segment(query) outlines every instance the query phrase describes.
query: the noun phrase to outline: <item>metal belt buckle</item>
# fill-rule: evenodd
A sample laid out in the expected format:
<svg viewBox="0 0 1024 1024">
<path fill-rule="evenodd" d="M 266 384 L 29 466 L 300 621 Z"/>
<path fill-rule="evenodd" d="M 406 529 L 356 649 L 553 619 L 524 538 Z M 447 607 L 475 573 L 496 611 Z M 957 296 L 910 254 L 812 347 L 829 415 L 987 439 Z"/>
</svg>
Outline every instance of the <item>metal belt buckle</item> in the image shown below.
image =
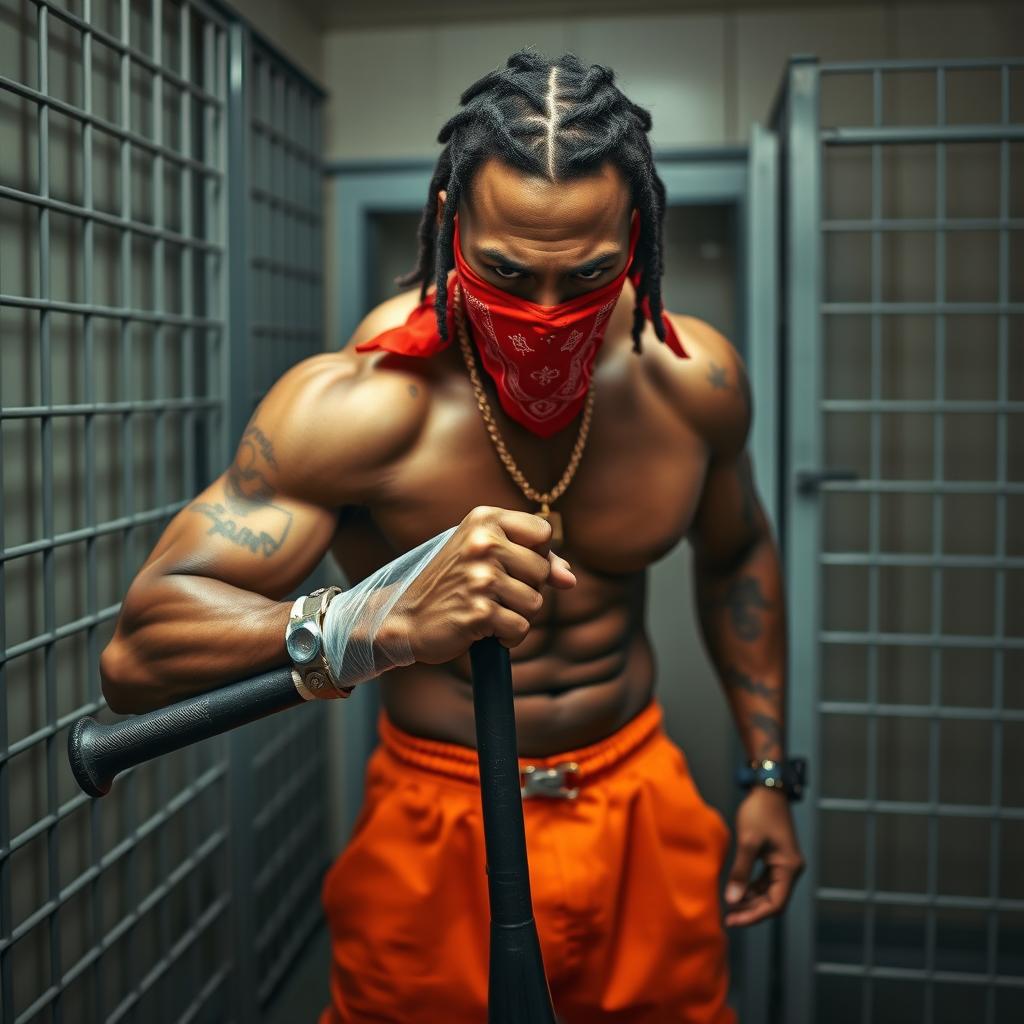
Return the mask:
<svg viewBox="0 0 1024 1024">
<path fill-rule="evenodd" d="M 535 797 L 576 799 L 579 792 L 578 785 L 568 789 L 565 781 L 577 782 L 579 766 L 577 762 L 564 762 L 552 768 L 543 769 L 533 765 L 526 766 L 521 773 L 521 792 L 523 798 Z"/>
</svg>

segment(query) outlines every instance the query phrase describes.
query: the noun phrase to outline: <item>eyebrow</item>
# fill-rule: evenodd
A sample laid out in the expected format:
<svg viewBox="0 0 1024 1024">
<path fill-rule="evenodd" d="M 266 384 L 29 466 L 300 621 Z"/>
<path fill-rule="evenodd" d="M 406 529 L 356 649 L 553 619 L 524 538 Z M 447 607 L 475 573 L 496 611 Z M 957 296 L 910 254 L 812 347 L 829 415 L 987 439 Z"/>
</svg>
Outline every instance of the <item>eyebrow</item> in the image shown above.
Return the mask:
<svg viewBox="0 0 1024 1024">
<path fill-rule="evenodd" d="M 499 250 L 488 248 L 483 248 L 478 251 L 480 256 L 521 273 L 532 273 L 531 268 L 525 266 L 510 258 Z M 597 269 L 606 262 L 614 262 L 622 256 L 622 250 L 614 250 L 600 255 L 572 269 L 570 273 L 586 273 Z"/>
</svg>

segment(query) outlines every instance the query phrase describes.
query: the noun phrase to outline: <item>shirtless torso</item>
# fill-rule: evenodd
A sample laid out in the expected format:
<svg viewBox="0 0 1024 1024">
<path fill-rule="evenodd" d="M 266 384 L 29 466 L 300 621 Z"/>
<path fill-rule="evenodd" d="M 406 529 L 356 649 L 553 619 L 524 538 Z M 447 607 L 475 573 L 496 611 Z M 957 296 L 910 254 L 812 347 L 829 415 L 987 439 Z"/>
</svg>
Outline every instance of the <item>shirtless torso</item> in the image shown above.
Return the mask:
<svg viewBox="0 0 1024 1024">
<path fill-rule="evenodd" d="M 682 360 L 658 340 L 648 323 L 639 359 L 633 352 L 630 331 L 634 296 L 628 284 L 615 310 L 593 375 L 596 392 L 590 437 L 575 478 L 558 503 L 567 539 L 559 552 L 571 563 L 578 584 L 570 590 L 545 589 L 544 605 L 524 642 L 511 651 L 520 748 L 524 755 L 539 756 L 592 743 L 626 723 L 649 702 L 655 678 L 654 658 L 645 627 L 646 569 L 684 538 L 698 509 L 711 448 L 707 433 L 735 399 L 739 371 L 733 349 L 716 331 L 691 317 L 671 317 L 690 359 Z M 415 441 L 389 464 L 364 506 L 343 510 L 331 545 L 335 558 L 353 583 L 417 543 L 456 523 L 476 504 L 534 511 L 502 466 L 484 427 L 459 347 L 455 343 L 429 360 L 344 350 L 334 358 L 355 361 L 354 372 L 365 377 L 387 375 L 396 401 L 387 408 L 395 416 L 404 390 L 406 414 L 418 422 Z M 475 740 L 468 655 L 439 666 L 418 664 L 386 673 L 379 679 L 384 706 L 395 723 L 411 733 L 473 746 Z M 491 380 L 483 379 L 503 437 L 529 482 L 542 491 L 560 478 L 577 437 L 577 422 L 543 443 L 501 412 Z M 356 340 L 401 323 L 418 300 L 415 291 L 387 302 L 369 318 Z M 717 389 L 709 377 L 712 363 L 726 380 Z"/>
<path fill-rule="evenodd" d="M 366 316 L 347 347 L 304 359 L 276 381 L 253 415 L 231 466 L 172 521 L 128 590 L 114 638 L 101 661 L 107 699 L 116 711 L 138 711 L 281 663 L 289 606 L 284 600 L 330 549 L 352 584 L 431 536 L 460 523 L 475 506 L 535 512 L 502 465 L 488 436 L 458 343 L 424 358 L 380 350 L 357 352 L 355 346 L 405 322 L 419 300 L 415 289 L 392 298 Z M 705 567 L 729 566 L 764 534 L 744 448 L 751 412 L 743 367 L 732 345 L 709 325 L 691 317 L 669 315 L 688 358 L 674 353 L 646 322 L 638 358 L 631 335 L 636 295 L 627 282 L 612 314 L 593 369 L 595 399 L 590 434 L 574 479 L 556 504 L 564 525 L 562 555 L 572 566 L 576 586 L 543 585 L 543 603 L 512 656 L 521 752 L 537 757 L 587 744 L 615 732 L 649 702 L 656 672 L 644 615 L 646 569 L 688 535 Z M 612 276 L 624 267 L 630 195 L 612 167 L 580 180 L 556 184 L 518 176 L 493 161 L 478 172 L 474 204 L 462 207 L 463 244 L 481 272 L 492 272 L 481 256 L 500 244 L 538 268 L 526 280 L 498 278 L 513 292 L 547 307 L 594 285 L 565 269 L 612 247 L 597 278 Z M 379 677 L 384 705 L 396 724 L 414 734 L 472 746 L 475 737 L 468 654 L 435 665 L 427 657 Z M 559 480 L 571 457 L 581 415 L 545 440 L 504 413 L 489 374 L 480 375 L 507 448 L 533 487 L 544 492 Z M 720 611 L 713 646 L 736 644 Z M 759 583 L 736 591 L 760 615 Z M 768 727 L 759 749 L 777 753 L 777 729 Z M 725 577 L 714 584 L 718 594 L 734 586 Z M 225 644 L 242 626 L 245 643 Z"/>
</svg>

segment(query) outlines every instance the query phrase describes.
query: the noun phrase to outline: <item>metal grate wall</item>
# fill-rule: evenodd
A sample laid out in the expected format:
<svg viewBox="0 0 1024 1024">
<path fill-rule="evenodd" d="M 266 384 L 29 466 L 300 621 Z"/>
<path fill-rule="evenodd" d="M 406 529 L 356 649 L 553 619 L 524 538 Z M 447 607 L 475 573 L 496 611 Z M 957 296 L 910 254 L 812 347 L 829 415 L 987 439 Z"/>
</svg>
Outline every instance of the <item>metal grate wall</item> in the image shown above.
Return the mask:
<svg viewBox="0 0 1024 1024">
<path fill-rule="evenodd" d="M 244 131 L 245 169 L 238 181 L 242 221 L 234 223 L 232 237 L 246 234 L 247 263 L 236 268 L 245 275 L 238 306 L 244 305 L 249 324 L 236 317 L 232 330 L 244 332 L 245 342 L 237 345 L 234 378 L 241 394 L 251 395 L 245 419 L 281 373 L 299 360 L 322 350 L 322 244 L 321 93 L 279 59 L 257 39 L 237 33 L 233 58 L 248 70 L 234 110 Z M 232 738 L 239 764 L 245 765 L 235 790 L 239 811 L 251 830 L 236 860 L 237 876 L 246 880 L 250 959 L 239 969 L 246 982 L 239 1009 L 241 1020 L 256 1019 L 257 1010 L 266 1008 L 312 932 L 324 923 L 318 894 L 328 860 L 327 807 L 322 781 L 327 777 L 326 707 L 319 704 L 252 725 Z M 323 563 L 295 593 L 302 593 L 326 582 Z"/>
<path fill-rule="evenodd" d="M 319 93 L 222 7 L 193 0 L 88 0 L 60 5 L 42 0 L 0 0 L 0 669 L 0 1016 L 5 1021 L 254 1021 L 318 909 L 311 879 L 327 861 L 321 807 L 303 808 L 295 798 L 301 752 L 322 768 L 324 720 L 320 711 L 259 725 L 146 765 L 121 777 L 108 798 L 93 802 L 76 791 L 65 759 L 67 728 L 78 716 L 103 710 L 97 659 L 112 633 L 121 597 L 170 518 L 223 468 L 258 395 L 290 364 L 320 347 L 319 253 Z M 259 76 L 284 105 L 269 109 L 246 95 Z M 282 861 L 300 842 L 307 873 L 282 875 Z M 277 136 L 264 150 L 277 175 L 261 177 L 258 135 Z M 269 287 L 276 298 L 265 314 L 248 306 Z M 297 296 L 286 280 L 298 266 L 306 275 Z M 304 164 L 279 156 L 290 147 L 304 147 Z M 295 231 L 290 217 L 300 208 L 307 232 Z M 240 174 L 249 162 L 254 167 L 251 191 Z"/>
<path fill-rule="evenodd" d="M 815 786 L 797 814 L 810 865 L 785 921 L 786 991 L 782 1019 L 795 1022 L 1014 1022 L 1024 1019 L 1024 789 L 1015 755 L 1024 742 L 1024 61 L 793 63 L 777 114 L 782 145 L 788 411 L 785 538 L 791 612 L 790 748 L 814 755 Z"/>
</svg>

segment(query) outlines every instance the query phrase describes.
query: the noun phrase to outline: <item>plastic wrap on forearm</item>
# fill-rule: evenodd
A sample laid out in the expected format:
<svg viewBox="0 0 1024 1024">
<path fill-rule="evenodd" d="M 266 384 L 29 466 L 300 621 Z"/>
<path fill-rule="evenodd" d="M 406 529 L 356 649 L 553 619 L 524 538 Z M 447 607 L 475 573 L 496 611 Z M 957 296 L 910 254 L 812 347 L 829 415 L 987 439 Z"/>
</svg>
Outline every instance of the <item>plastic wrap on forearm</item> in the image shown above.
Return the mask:
<svg viewBox="0 0 1024 1024">
<path fill-rule="evenodd" d="M 325 615 L 323 631 L 325 654 L 340 686 L 354 685 L 376 677 L 394 667 L 412 664 L 414 660 L 408 634 L 400 631 L 389 631 L 387 644 L 381 640 L 381 630 L 398 601 L 459 527 L 455 526 L 433 537 L 388 563 L 355 586 L 332 598 Z"/>
</svg>

